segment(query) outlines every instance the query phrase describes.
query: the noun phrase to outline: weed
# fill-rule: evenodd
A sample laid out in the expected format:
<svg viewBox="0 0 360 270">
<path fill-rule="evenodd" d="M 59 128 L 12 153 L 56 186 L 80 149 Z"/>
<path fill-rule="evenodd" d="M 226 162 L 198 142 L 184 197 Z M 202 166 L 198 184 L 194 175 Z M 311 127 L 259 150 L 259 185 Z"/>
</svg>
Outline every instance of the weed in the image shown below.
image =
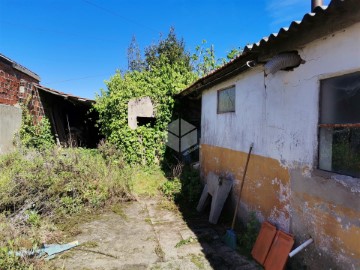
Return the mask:
<svg viewBox="0 0 360 270">
<path fill-rule="evenodd" d="M 164 174 L 159 167 L 154 166 L 146 168 L 138 166 L 133 167 L 129 169 L 131 176 L 131 180 L 132 190 L 135 194 L 143 196 L 155 196 L 159 194 L 159 187 L 163 185 L 167 180 Z"/>
<path fill-rule="evenodd" d="M 86 242 L 82 244 L 81 243 L 81 247 L 90 248 L 94 248 L 98 247 L 98 243 L 94 241 L 88 241 Z"/>
<path fill-rule="evenodd" d="M 178 248 L 184 245 L 190 244 L 195 242 L 198 240 L 192 237 L 188 237 L 190 238 L 180 240 L 175 246 L 175 248 Z"/>
<path fill-rule="evenodd" d="M 31 226 L 38 227 L 40 226 L 41 218 L 41 216 L 35 211 L 31 211 L 27 210 L 25 213 L 29 216 L 28 217 L 27 221 Z"/>
<path fill-rule="evenodd" d="M 61 242 L 80 233 L 78 224 L 96 218 L 96 213 L 108 205 L 115 204 L 121 201 L 133 199 L 130 190 L 131 172 L 122 166 L 119 156 L 106 158 L 96 149 L 91 150 L 78 148 L 69 149 L 49 148 L 41 149 L 22 149 L 16 152 L 0 157 L 0 248 L 0 269 L 45 269 L 44 260 L 33 258 L 17 257 L 7 251 L 28 250 L 34 249 L 44 243 Z M 115 210 L 120 213 L 119 209 Z"/>
<path fill-rule="evenodd" d="M 173 178 L 175 179 L 171 179 L 163 183 L 160 187 L 160 189 L 162 192 L 168 199 L 173 200 L 174 200 L 180 196 L 182 186 L 180 180 L 177 178 Z"/>
<path fill-rule="evenodd" d="M 237 235 L 237 238 L 239 245 L 240 250 L 245 254 L 250 255 L 253 246 L 255 242 L 260 228 L 260 224 L 256 217 L 256 216 L 255 212 L 251 212 L 247 223 L 243 232 Z"/>
<path fill-rule="evenodd" d="M 158 208 L 166 210 L 173 212 L 177 212 L 178 210 L 178 208 L 174 201 L 171 201 L 167 199 L 163 199 L 158 202 Z"/>
<path fill-rule="evenodd" d="M 205 268 L 204 264 L 202 260 L 202 256 L 201 255 L 191 254 L 191 258 L 190 259 L 193 264 L 199 269 L 205 269 Z"/>
<path fill-rule="evenodd" d="M 116 204 L 111 207 L 112 212 L 120 216 L 125 220 L 128 220 L 128 218 L 121 204 Z"/>
<path fill-rule="evenodd" d="M 152 222 L 150 218 L 145 218 L 144 221 L 149 224 L 152 225 Z"/>
</svg>

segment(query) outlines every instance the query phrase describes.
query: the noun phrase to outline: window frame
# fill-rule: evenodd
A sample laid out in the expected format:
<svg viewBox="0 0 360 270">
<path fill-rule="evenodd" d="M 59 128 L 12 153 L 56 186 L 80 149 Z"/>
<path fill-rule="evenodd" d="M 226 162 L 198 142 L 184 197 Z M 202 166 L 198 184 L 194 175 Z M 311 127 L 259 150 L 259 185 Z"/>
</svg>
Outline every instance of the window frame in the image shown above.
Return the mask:
<svg viewBox="0 0 360 270">
<path fill-rule="evenodd" d="M 233 85 L 217 90 L 217 114 L 231 113 L 235 113 L 236 111 L 236 85 Z M 225 111 L 220 111 L 219 109 L 220 93 L 227 90 L 234 88 L 234 108 L 233 110 Z"/>
<path fill-rule="evenodd" d="M 330 178 L 334 175 L 347 176 L 356 179 L 360 179 L 360 177 L 349 174 L 343 172 L 339 172 L 333 169 L 329 170 L 325 168 L 320 168 L 320 161 L 321 155 L 320 150 L 321 146 L 321 129 L 326 128 L 360 128 L 360 121 L 357 123 L 344 123 L 342 124 L 338 123 L 332 124 L 326 123 L 322 123 L 321 114 L 322 116 L 322 91 L 324 91 L 322 87 L 322 81 L 329 79 L 341 78 L 341 77 L 357 73 L 360 73 L 360 70 L 351 70 L 351 71 L 339 74 L 333 74 L 330 76 L 323 77 L 319 79 L 318 104 L 318 112 L 317 135 L 317 157 L 315 163 L 316 168 L 314 171 L 316 175 L 321 177 Z"/>
</svg>

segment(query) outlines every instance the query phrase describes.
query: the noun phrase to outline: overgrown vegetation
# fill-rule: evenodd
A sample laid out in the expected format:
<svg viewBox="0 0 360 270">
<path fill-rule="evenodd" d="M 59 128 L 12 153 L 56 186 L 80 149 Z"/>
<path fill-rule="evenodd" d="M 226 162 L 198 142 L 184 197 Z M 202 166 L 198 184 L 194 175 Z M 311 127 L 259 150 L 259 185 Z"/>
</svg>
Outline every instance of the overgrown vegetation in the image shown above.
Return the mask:
<svg viewBox="0 0 360 270">
<path fill-rule="evenodd" d="M 26 250 L 35 250 L 45 243 L 58 243 L 63 241 L 69 236 L 78 233 L 75 225 L 79 220 L 87 218 L 105 207 L 117 214 L 126 217 L 119 202 L 133 199 L 133 194 L 144 196 L 153 196 L 161 192 L 165 198 L 163 205 L 169 209 L 181 204 L 192 205 L 198 201 L 202 189 L 198 171 L 182 164 L 175 166 L 176 170 L 165 172 L 158 166 L 164 158 L 168 124 L 174 119 L 174 95 L 196 80 L 227 61 L 223 59 L 216 59 L 213 48 L 204 48 L 205 41 L 192 56 L 186 49 L 184 41 L 176 37 L 173 28 L 166 37 L 147 47 L 143 58 L 134 38 L 128 50 L 129 69 L 125 72 L 118 71 L 106 84 L 108 88 L 98 96 L 95 108 L 100 114 L 100 129 L 109 142 L 101 142 L 97 149 L 67 148 L 58 148 L 55 144 L 49 121 L 45 117 L 37 123 L 24 105 L 23 109 L 22 124 L 19 134 L 20 146 L 16 152 L 0 157 L 0 269 L 45 269 L 47 264 L 31 255 L 17 256 L 16 252 Z M 128 127 L 128 102 L 133 98 L 150 97 L 155 109 L 155 121 L 153 125 L 147 124 L 133 130 Z M 240 52 L 235 49 L 230 52 L 226 59 L 232 59 Z"/>
<path fill-rule="evenodd" d="M 37 264 L 42 263 L 26 256 L 22 258 L 16 256 L 8 250 L 16 251 L 23 249 L 35 249 L 44 243 L 61 242 L 66 236 L 66 232 L 59 230 L 65 228 L 64 224 L 73 216 L 87 215 L 93 213 L 102 208 L 120 201 L 132 199 L 130 188 L 132 176 L 132 171 L 126 168 L 118 152 L 108 155 L 109 152 L 114 151 L 111 146 L 104 144 L 98 150 L 83 149 L 79 148 L 73 149 L 56 148 L 37 150 L 33 149 L 19 151 L 0 157 L 0 219 L 0 242 L 1 250 L 0 269 L 27 269 L 22 266 L 26 266 L 41 269 Z"/>
<path fill-rule="evenodd" d="M 22 106 L 22 124 L 19 132 L 20 142 L 23 147 L 30 148 L 46 149 L 51 147 L 55 144 L 51 129 L 50 123 L 46 117 L 43 117 L 37 124 L 34 118 L 30 113 L 26 106 Z"/>
<path fill-rule="evenodd" d="M 100 117 L 99 123 L 102 132 L 110 142 L 117 146 L 123 152 L 125 161 L 131 164 L 146 164 L 150 165 L 159 164 L 163 161 L 166 145 L 168 124 L 176 117 L 174 113 L 174 96 L 198 78 L 208 73 L 236 56 L 241 52 L 237 49 L 233 49 L 228 55 L 226 59 L 217 59 L 213 47 L 205 48 L 206 42 L 196 48 L 195 53 L 191 55 L 186 49 L 184 41 L 176 36 L 175 32 L 172 27 L 165 39 L 161 39 L 156 43 L 146 47 L 143 56 L 134 36 L 128 50 L 128 70 L 124 72 L 117 71 L 115 75 L 106 82 L 107 89 L 102 91 L 96 99 L 95 107 Z M 154 106 L 155 119 L 153 124 L 139 126 L 135 129 L 131 129 L 128 125 L 128 102 L 132 99 L 140 98 L 149 96 Z"/>
<path fill-rule="evenodd" d="M 256 216 L 255 212 L 251 212 L 249 216 L 248 222 L 246 224 L 240 234 L 237 235 L 237 239 L 241 253 L 250 257 L 251 251 L 254 245 L 260 229 L 260 224 Z"/>
<path fill-rule="evenodd" d="M 190 57 L 185 50 L 185 46 L 183 41 L 177 38 L 173 30 L 171 30 L 166 38 L 151 46 L 146 49 L 146 55 L 143 65 L 139 59 L 140 64 L 133 64 L 128 71 L 124 73 L 118 72 L 107 82 L 107 91 L 102 91 L 101 96 L 97 97 L 95 107 L 98 111 L 100 115 L 100 124 L 101 130 L 110 142 L 116 145 L 123 153 L 125 161 L 131 164 L 159 164 L 165 151 L 165 143 L 167 134 L 166 129 L 172 118 L 174 103 L 173 95 L 183 89 L 196 78 L 194 74 L 191 70 L 190 61 Z M 139 127 L 133 130 L 128 125 L 128 103 L 131 99 L 149 96 L 154 104 L 156 118 L 154 126 L 147 125 Z"/>
</svg>

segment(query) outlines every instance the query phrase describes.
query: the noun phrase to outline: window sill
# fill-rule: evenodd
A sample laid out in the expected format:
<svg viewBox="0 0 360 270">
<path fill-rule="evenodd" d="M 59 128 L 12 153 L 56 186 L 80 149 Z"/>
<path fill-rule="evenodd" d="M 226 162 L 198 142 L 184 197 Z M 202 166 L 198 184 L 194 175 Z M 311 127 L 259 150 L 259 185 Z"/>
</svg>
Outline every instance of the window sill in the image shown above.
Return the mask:
<svg viewBox="0 0 360 270">
<path fill-rule="evenodd" d="M 225 112 L 217 112 L 217 114 L 233 114 L 236 112 L 234 111 L 229 111 Z"/>
<path fill-rule="evenodd" d="M 320 177 L 324 179 L 333 180 L 347 188 L 348 188 L 353 192 L 360 193 L 360 178 L 357 178 L 345 175 L 338 174 L 334 172 L 325 171 L 320 169 L 314 169 L 312 172 L 313 176 Z"/>
</svg>

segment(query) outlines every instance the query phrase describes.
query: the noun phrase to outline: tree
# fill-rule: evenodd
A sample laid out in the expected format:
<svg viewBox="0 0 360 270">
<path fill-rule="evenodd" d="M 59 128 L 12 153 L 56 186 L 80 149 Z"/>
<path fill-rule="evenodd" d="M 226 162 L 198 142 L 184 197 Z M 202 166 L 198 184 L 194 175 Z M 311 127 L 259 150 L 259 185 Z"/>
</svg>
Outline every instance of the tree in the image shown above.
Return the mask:
<svg viewBox="0 0 360 270">
<path fill-rule="evenodd" d="M 124 159 L 129 163 L 155 164 L 161 161 L 165 152 L 167 135 L 167 126 L 173 120 L 172 117 L 174 105 L 174 95 L 182 90 L 196 79 L 195 75 L 192 71 L 190 61 L 190 53 L 185 50 L 185 45 L 182 39 L 178 39 L 175 34 L 174 29 L 171 28 L 167 38 L 146 48 L 144 69 L 138 69 L 139 65 L 133 65 L 123 74 L 118 72 L 106 82 L 107 90 L 102 91 L 100 96 L 97 96 L 95 106 L 99 114 L 100 129 L 110 142 L 116 145 L 121 150 L 124 155 Z M 128 103 L 130 99 L 144 97 L 146 96 L 150 97 L 155 107 L 155 124 L 151 126 L 150 125 L 140 126 L 135 129 L 131 129 L 128 125 Z M 131 55 L 137 50 L 131 50 Z M 133 49 L 137 46 L 129 46 Z"/>
<path fill-rule="evenodd" d="M 154 67 L 162 64 L 164 60 L 171 65 L 180 64 L 182 65 L 190 72 L 192 69 L 190 62 L 190 53 L 186 51 L 185 46 L 184 40 L 176 38 L 175 30 L 172 26 L 165 40 L 159 40 L 158 44 L 153 44 L 146 48 L 145 53 L 145 60 L 147 68 L 150 69 Z"/>
<path fill-rule="evenodd" d="M 205 47 L 207 41 L 203 39 L 201 45 L 196 46 L 195 52 L 191 57 L 193 69 L 195 73 L 196 73 L 198 77 L 202 77 L 208 74 L 214 70 L 222 66 L 231 60 L 239 56 L 243 51 L 238 48 L 234 48 L 227 54 L 226 58 L 217 58 L 215 52 L 214 45 L 210 45 L 210 47 Z"/>
<path fill-rule="evenodd" d="M 141 71 L 145 68 L 145 64 L 141 56 L 141 52 L 135 36 L 133 36 L 130 44 L 127 51 L 128 61 L 128 70 L 133 71 Z"/>
</svg>

